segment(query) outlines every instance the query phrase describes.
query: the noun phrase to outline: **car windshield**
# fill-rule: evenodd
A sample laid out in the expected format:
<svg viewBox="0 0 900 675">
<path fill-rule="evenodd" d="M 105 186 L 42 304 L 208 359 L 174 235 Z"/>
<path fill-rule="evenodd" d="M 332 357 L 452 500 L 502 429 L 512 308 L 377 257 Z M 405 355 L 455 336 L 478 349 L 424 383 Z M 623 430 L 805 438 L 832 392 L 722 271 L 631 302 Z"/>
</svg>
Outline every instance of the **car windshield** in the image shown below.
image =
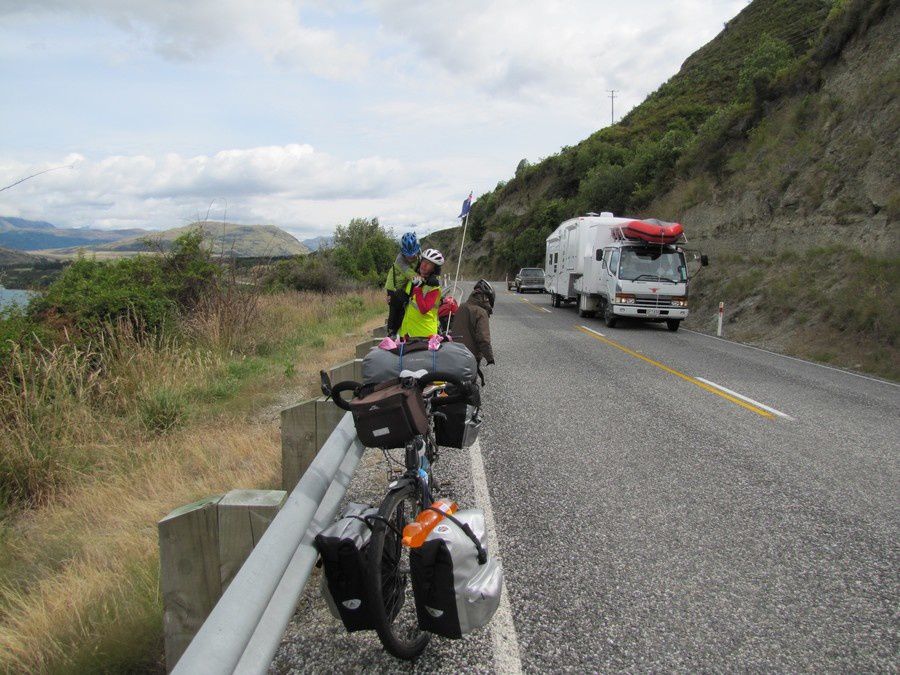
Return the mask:
<svg viewBox="0 0 900 675">
<path fill-rule="evenodd" d="M 544 273 L 542 269 L 535 268 L 533 269 L 522 269 L 520 272 L 520 276 L 524 278 L 527 277 L 543 277 Z"/>
<path fill-rule="evenodd" d="M 663 251 L 648 249 L 637 249 L 631 248 L 622 250 L 618 273 L 619 279 L 632 280 L 658 280 L 674 283 L 686 281 L 686 270 L 682 254 L 674 251 Z"/>
</svg>

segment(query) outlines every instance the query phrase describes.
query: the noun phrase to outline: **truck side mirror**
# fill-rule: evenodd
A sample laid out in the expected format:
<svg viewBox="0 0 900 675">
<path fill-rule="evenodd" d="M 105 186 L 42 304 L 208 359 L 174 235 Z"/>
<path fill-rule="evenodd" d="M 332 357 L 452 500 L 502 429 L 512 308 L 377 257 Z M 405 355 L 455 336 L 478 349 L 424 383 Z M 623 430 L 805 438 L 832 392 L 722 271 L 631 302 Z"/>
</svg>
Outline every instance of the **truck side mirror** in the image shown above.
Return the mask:
<svg viewBox="0 0 900 675">
<path fill-rule="evenodd" d="M 596 252 L 596 261 L 601 261 L 603 258 L 603 250 L 599 248 Z"/>
<path fill-rule="evenodd" d="M 707 255 L 701 255 L 700 258 L 701 266 L 708 266 L 709 264 L 709 259 Z"/>
</svg>

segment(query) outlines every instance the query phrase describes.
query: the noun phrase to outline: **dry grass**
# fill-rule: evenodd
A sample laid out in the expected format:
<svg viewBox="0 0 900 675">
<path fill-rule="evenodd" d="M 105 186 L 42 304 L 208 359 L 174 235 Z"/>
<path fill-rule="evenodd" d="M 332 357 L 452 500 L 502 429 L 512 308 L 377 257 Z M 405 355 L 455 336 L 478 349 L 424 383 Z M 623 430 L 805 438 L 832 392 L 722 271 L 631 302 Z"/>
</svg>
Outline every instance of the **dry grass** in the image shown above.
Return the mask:
<svg viewBox="0 0 900 675">
<path fill-rule="evenodd" d="M 77 672 L 153 670 L 161 669 L 161 600 L 159 596 L 156 522 L 172 509 L 203 497 L 240 487 L 273 487 L 280 472 L 277 423 L 259 421 L 258 411 L 281 389 L 312 390 L 317 368 L 350 357 L 361 328 L 382 312 L 381 293 L 366 294 L 360 301 L 292 293 L 259 298 L 258 320 L 240 337 L 243 351 L 237 351 L 234 332 L 224 342 L 215 340 L 220 322 L 201 316 L 191 323 L 191 340 L 139 343 L 118 332 L 91 348 L 18 354 L 19 387 L 3 389 L 4 403 L 18 401 L 14 413 L 4 415 L 0 451 L 12 450 L 37 460 L 36 444 L 43 441 L 46 456 L 53 456 L 59 479 L 50 482 L 36 508 L 10 510 L 0 527 L 0 672 Z M 167 391 L 185 406 L 185 420 L 165 432 L 149 430 L 141 420 L 141 401 L 158 391 Z"/>
</svg>

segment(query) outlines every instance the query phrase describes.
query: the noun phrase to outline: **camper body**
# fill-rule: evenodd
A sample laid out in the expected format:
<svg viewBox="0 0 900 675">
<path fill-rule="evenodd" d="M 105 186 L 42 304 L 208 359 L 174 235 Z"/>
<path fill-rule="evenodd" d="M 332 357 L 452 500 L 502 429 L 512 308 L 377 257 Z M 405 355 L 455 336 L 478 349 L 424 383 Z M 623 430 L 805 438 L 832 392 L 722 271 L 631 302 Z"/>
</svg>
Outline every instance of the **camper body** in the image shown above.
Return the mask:
<svg viewBox="0 0 900 675">
<path fill-rule="evenodd" d="M 580 316 L 602 315 L 608 326 L 613 327 L 620 317 L 667 323 L 669 330 L 677 330 L 681 321 L 688 316 L 688 272 L 684 249 L 678 244 L 684 240 L 680 225 L 616 217 L 609 212 L 598 215 L 592 214 L 564 221 L 547 239 L 545 262 L 546 288 L 555 307 L 567 302 L 576 302 Z"/>
</svg>

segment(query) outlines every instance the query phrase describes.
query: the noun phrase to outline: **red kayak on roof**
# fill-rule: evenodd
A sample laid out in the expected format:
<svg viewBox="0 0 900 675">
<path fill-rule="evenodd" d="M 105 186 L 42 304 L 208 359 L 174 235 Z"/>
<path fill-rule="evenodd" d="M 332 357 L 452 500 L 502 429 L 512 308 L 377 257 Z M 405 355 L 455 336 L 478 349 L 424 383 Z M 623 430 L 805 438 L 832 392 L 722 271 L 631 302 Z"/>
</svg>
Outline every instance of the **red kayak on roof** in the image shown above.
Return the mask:
<svg viewBox="0 0 900 675">
<path fill-rule="evenodd" d="M 684 230 L 682 225 L 678 223 L 668 223 L 654 219 L 632 220 L 620 228 L 624 237 L 631 239 L 639 239 L 648 243 L 663 244 L 672 244 L 682 237 Z"/>
</svg>

